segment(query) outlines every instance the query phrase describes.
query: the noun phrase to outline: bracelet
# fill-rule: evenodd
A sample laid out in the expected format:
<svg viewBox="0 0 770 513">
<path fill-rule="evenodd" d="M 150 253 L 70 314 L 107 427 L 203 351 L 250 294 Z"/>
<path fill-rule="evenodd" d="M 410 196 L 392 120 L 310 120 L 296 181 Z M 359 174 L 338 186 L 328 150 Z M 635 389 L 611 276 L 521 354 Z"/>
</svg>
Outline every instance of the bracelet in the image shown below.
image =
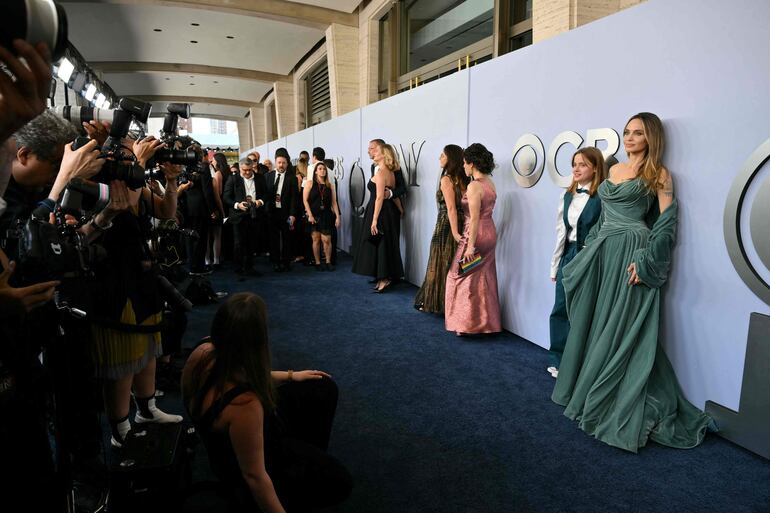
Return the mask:
<svg viewBox="0 0 770 513">
<path fill-rule="evenodd" d="M 287 372 L 288 376 L 288 380 L 291 381 L 293 380 L 293 370 L 288 370 Z"/>
</svg>

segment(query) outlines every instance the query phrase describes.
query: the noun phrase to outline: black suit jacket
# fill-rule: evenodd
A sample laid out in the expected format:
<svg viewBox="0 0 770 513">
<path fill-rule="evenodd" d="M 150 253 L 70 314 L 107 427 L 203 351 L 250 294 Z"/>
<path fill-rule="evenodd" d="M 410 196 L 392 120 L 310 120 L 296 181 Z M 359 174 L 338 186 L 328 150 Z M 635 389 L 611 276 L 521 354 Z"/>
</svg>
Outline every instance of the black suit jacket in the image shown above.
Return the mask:
<svg viewBox="0 0 770 513">
<path fill-rule="evenodd" d="M 296 177 L 287 171 L 284 176 L 283 189 L 281 195 L 281 205 L 282 203 L 281 215 L 285 218 L 292 216 L 297 217 L 298 207 L 302 201 L 299 197 L 299 190 Z M 277 172 L 271 170 L 265 177 L 266 192 L 265 198 L 268 215 L 272 216 L 276 212 L 275 207 L 275 183 Z"/>
<path fill-rule="evenodd" d="M 238 224 L 245 215 L 249 215 L 247 211 L 236 210 L 234 207 L 235 202 L 245 202 L 246 196 L 245 182 L 243 176 L 237 175 L 230 178 L 226 184 L 224 194 L 224 200 L 229 216 L 229 223 Z M 261 200 L 266 202 L 265 191 L 265 182 L 254 174 L 255 194 L 254 201 Z M 264 212 L 265 208 L 260 206 L 257 210 L 258 217 Z"/>
<path fill-rule="evenodd" d="M 407 192 L 407 188 L 402 169 L 397 169 L 394 173 L 395 181 L 395 185 L 392 191 L 392 195 L 390 199 L 394 199 L 405 196 Z M 376 164 L 372 163 L 371 166 L 371 174 L 373 178 L 375 172 Z"/>
<path fill-rule="evenodd" d="M 218 210 L 214 197 L 215 193 L 213 189 L 212 180 L 209 169 L 207 167 L 203 170 L 195 169 L 196 175 L 193 186 L 186 191 L 187 205 L 188 216 L 200 216 L 207 217 Z"/>
</svg>

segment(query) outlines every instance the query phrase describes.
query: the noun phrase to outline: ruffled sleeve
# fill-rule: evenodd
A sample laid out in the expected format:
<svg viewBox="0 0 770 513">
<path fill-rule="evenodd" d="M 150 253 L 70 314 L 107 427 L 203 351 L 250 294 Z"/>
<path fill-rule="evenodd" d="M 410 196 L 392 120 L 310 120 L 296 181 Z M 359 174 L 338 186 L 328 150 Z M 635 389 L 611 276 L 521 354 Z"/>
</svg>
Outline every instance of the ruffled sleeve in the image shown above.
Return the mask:
<svg viewBox="0 0 770 513">
<path fill-rule="evenodd" d="M 632 261 L 636 263 L 636 272 L 643 283 L 652 288 L 659 288 L 666 282 L 671 264 L 672 252 L 675 241 L 678 210 L 678 203 L 675 198 L 672 203 L 655 221 L 646 247 L 638 249 L 634 252 Z"/>
</svg>

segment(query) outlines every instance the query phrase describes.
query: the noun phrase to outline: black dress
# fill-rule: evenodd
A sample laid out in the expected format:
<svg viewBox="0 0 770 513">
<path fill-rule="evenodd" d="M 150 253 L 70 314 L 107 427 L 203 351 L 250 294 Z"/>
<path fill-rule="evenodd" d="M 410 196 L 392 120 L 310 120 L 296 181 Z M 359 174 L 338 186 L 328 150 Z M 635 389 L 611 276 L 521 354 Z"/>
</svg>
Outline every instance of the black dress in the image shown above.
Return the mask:
<svg viewBox="0 0 770 513">
<path fill-rule="evenodd" d="M 376 184 L 370 180 L 368 184 L 370 199 L 365 211 L 363 223 L 352 267 L 352 271 L 357 274 L 371 276 L 378 279 L 400 279 L 404 274 L 403 266 L 401 257 L 398 225 L 400 221 L 400 213 L 392 200 L 384 200 L 378 220 L 378 230 L 382 236 L 377 239 L 372 239 L 370 229 L 373 218 L 376 199 Z"/>
<path fill-rule="evenodd" d="M 309 511 L 337 504 L 349 496 L 352 486 L 352 477 L 340 462 L 326 453 L 339 391 L 332 380 L 325 379 L 285 383 L 277 388 L 277 411 L 265 413 L 263 426 L 265 467 L 281 503 L 289 513 Z M 231 510 L 256 513 L 260 512 L 243 477 L 228 433 L 215 431 L 212 426 L 227 405 L 248 390 L 243 386 L 236 386 L 221 396 L 204 413 L 190 412 L 197 430 L 207 450 L 211 469 L 220 481 L 230 502 Z M 196 404 L 200 401 L 210 387 L 209 382 L 197 393 Z"/>
<path fill-rule="evenodd" d="M 311 212 L 316 221 L 315 225 L 311 225 L 311 231 L 319 231 L 324 235 L 331 235 L 335 227 L 336 215 L 332 209 L 332 192 L 331 187 L 319 183 L 314 180 L 312 186 L 309 196 L 309 203 Z"/>
</svg>

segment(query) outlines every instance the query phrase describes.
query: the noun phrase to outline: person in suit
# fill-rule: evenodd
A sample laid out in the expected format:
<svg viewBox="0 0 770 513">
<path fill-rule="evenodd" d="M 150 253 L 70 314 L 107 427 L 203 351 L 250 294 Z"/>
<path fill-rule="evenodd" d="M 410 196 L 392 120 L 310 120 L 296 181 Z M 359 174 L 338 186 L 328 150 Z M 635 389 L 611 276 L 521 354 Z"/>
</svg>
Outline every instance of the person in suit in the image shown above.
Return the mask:
<svg viewBox="0 0 770 513">
<path fill-rule="evenodd" d="M 232 178 L 228 181 L 224 196 L 224 201 L 229 211 L 229 222 L 234 226 L 234 254 L 236 266 L 236 273 L 255 276 L 260 274 L 253 267 L 258 241 L 265 236 L 260 230 L 262 219 L 265 215 L 265 182 L 254 175 L 253 165 L 251 160 L 243 158 L 240 162 L 240 175 Z"/>
<path fill-rule="evenodd" d="M 287 156 L 280 154 L 275 159 L 276 169 L 266 175 L 266 205 L 268 216 L 268 223 L 270 246 L 270 258 L 276 272 L 286 271 L 290 270 L 290 263 L 292 252 L 291 233 L 294 228 L 299 203 L 301 202 L 296 180 L 288 171 L 289 160 Z"/>
<path fill-rule="evenodd" d="M 550 318 L 550 366 L 546 369 L 555 379 L 558 375 L 558 370 L 570 327 L 567 313 L 564 290 L 562 282 L 562 270 L 577 254 L 584 247 L 586 237 L 593 226 L 598 220 L 601 213 L 601 201 L 597 193 L 599 186 L 605 178 L 605 167 L 603 155 L 596 147 L 586 147 L 578 150 L 572 157 L 573 183 L 561 195 L 557 216 L 557 237 L 556 246 L 552 257 L 550 277 L 555 284 L 555 301 Z"/>
</svg>

